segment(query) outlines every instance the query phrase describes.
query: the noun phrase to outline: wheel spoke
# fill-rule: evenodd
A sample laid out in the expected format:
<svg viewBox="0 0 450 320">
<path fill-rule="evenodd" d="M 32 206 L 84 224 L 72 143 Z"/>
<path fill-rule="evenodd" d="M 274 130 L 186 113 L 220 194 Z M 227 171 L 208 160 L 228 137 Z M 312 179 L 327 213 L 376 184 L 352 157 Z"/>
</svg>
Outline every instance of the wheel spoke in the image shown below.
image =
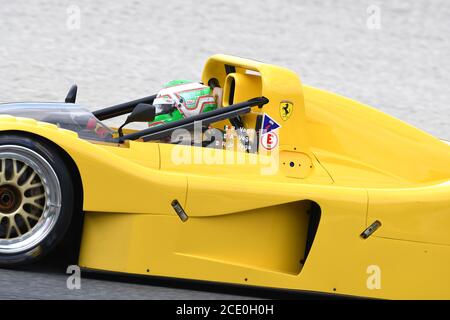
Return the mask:
<svg viewBox="0 0 450 320">
<path fill-rule="evenodd" d="M 21 215 L 23 219 L 24 220 L 27 227 L 27 231 L 31 230 L 32 228 L 28 220 L 28 216 L 31 216 L 28 213 L 26 214 L 21 213 Z M 35 218 L 34 216 L 33 218 Z M 36 220 L 38 220 L 37 218 Z"/>
<path fill-rule="evenodd" d="M 32 182 L 35 178 L 37 174 L 33 171 L 22 185 L 20 186 L 23 191 L 27 191 L 29 189 L 33 187 L 36 187 L 43 184 L 40 182 L 41 181 L 33 183 Z"/>
<path fill-rule="evenodd" d="M 41 194 L 28 197 L 25 197 L 24 203 L 28 203 L 33 205 L 37 205 L 39 204 L 35 203 L 35 201 L 39 200 L 45 197 L 45 194 L 43 193 Z"/>
<path fill-rule="evenodd" d="M 12 216 L 8 218 L 8 228 L 6 236 L 6 240 L 7 239 L 11 238 L 11 234 L 13 230 L 13 228 L 16 232 L 18 236 L 21 236 L 22 234 L 20 230 L 16 224 L 14 220 L 14 216 L 13 218 Z"/>
<path fill-rule="evenodd" d="M 8 239 L 9 239 L 11 234 L 12 228 L 11 221 L 10 223 L 10 218 L 8 218 L 8 225 L 5 238 Z"/>
<path fill-rule="evenodd" d="M 18 183 L 18 182 L 20 178 L 27 168 L 28 167 L 25 163 L 19 171 L 18 166 L 18 162 L 17 160 L 13 160 L 14 167 L 13 165 L 14 171 L 13 169 L 14 175 L 14 182 Z"/>
<path fill-rule="evenodd" d="M 44 206 L 38 203 L 34 202 L 33 203 L 29 203 L 29 204 L 34 206 L 39 209 L 42 210 L 44 209 Z"/>
<path fill-rule="evenodd" d="M 22 234 L 22 233 L 17 225 L 18 224 L 14 224 L 14 229 L 15 229 L 17 234 L 19 235 L 17 236 L 21 236 Z"/>
<path fill-rule="evenodd" d="M 25 212 L 21 214 L 27 218 L 29 218 L 33 220 L 38 221 L 39 219 L 39 217 L 37 217 L 31 214 Z"/>
<path fill-rule="evenodd" d="M 22 176 L 23 173 L 27 170 L 28 166 L 24 164 L 20 171 L 18 172 L 18 176 Z"/>
</svg>

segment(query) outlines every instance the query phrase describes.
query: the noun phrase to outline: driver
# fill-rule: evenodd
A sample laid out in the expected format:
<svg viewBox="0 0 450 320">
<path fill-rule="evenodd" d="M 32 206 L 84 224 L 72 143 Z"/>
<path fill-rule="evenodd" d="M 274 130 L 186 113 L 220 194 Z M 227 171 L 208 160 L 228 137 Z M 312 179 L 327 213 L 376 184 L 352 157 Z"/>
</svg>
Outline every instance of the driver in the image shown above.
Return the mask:
<svg viewBox="0 0 450 320">
<path fill-rule="evenodd" d="M 149 126 L 153 126 L 178 120 L 197 115 L 204 112 L 215 110 L 218 106 L 218 97 L 210 86 L 207 86 L 200 83 L 184 80 L 174 80 L 165 84 L 162 89 L 158 92 L 157 96 L 153 102 L 156 109 L 156 115 L 155 120 L 149 123 Z"/>
</svg>

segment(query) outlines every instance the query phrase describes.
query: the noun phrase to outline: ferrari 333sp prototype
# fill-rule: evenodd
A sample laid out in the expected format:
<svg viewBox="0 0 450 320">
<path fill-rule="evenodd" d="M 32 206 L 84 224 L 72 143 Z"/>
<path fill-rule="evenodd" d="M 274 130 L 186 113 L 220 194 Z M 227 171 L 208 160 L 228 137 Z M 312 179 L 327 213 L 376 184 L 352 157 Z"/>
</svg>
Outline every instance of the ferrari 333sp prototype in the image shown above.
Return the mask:
<svg viewBox="0 0 450 320">
<path fill-rule="evenodd" d="M 80 238 L 78 263 L 83 269 L 139 275 L 158 276 L 354 296 L 401 299 L 424 298 L 450 299 L 450 146 L 445 142 L 375 109 L 341 96 L 304 85 L 294 72 L 277 66 L 225 55 L 214 55 L 207 61 L 202 74 L 201 83 L 213 82 L 222 89 L 220 108 L 141 130 L 109 127 L 102 121 L 129 114 L 126 123 L 138 121 L 152 122 L 156 115 L 152 96 L 91 112 L 75 103 L 76 87 L 71 88 L 65 103 L 12 103 L 0 105 L 0 264 L 9 268 L 36 261 L 52 251 L 71 234 Z"/>
</svg>

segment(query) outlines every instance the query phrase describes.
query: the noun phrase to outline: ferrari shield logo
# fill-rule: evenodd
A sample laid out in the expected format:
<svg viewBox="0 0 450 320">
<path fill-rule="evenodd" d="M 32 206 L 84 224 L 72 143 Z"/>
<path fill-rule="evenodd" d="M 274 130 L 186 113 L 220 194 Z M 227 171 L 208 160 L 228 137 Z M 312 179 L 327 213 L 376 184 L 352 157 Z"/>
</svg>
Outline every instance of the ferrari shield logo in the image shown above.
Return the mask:
<svg viewBox="0 0 450 320">
<path fill-rule="evenodd" d="M 280 114 L 281 118 L 285 121 L 289 119 L 293 111 L 293 103 L 288 101 L 282 101 L 280 104 Z"/>
</svg>

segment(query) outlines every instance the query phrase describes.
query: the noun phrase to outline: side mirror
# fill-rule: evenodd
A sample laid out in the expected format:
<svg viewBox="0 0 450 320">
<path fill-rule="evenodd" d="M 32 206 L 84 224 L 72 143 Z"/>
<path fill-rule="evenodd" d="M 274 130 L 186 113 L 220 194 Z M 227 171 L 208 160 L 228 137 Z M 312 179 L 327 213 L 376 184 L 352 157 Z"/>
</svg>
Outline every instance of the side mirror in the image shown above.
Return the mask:
<svg viewBox="0 0 450 320">
<path fill-rule="evenodd" d="M 130 123 L 135 122 L 149 122 L 154 120 L 155 118 L 156 112 L 156 108 L 152 105 L 143 103 L 139 103 L 133 110 L 132 113 L 128 116 L 126 120 L 123 125 L 119 127 L 118 132 L 120 137 L 124 135 L 122 130 L 124 126 Z"/>
<path fill-rule="evenodd" d="M 132 112 L 127 118 L 125 122 L 125 124 L 131 123 L 134 122 L 149 122 L 154 120 L 156 112 L 156 110 L 154 106 L 149 104 L 141 103 L 134 108 Z"/>
</svg>

